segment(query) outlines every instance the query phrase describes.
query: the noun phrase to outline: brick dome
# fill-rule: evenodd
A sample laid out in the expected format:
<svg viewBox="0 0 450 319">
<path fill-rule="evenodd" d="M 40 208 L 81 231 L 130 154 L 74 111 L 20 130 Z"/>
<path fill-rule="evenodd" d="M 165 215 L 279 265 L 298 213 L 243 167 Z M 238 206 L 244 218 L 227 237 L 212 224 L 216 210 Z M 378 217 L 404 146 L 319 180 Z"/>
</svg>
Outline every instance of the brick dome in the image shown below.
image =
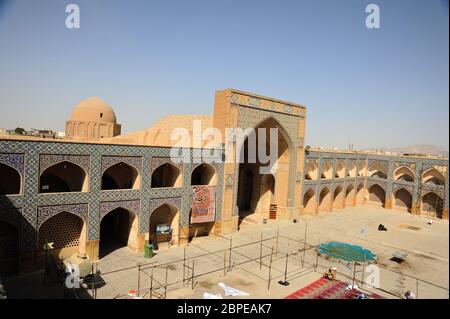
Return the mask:
<svg viewBox="0 0 450 319">
<path fill-rule="evenodd" d="M 111 106 L 110 106 L 105 102 L 101 99 L 97 97 L 92 97 L 87 99 L 80 102 L 75 108 L 71 116 L 70 121 L 85 122 L 91 122 L 110 123 L 117 124 L 116 116 Z"/>
</svg>

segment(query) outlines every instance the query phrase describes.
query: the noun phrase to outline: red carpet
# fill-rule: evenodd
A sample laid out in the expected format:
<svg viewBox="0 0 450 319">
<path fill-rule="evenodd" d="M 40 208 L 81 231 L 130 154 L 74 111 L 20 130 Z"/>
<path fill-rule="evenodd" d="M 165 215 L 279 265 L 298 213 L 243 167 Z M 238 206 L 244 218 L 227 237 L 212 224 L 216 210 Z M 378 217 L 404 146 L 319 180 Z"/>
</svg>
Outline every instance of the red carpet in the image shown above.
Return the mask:
<svg viewBox="0 0 450 319">
<path fill-rule="evenodd" d="M 355 289 L 348 290 L 345 288 L 349 285 L 347 283 L 339 281 L 331 281 L 325 278 L 321 278 L 316 281 L 301 289 L 285 297 L 285 299 L 356 299 L 359 291 Z M 370 299 L 378 299 L 383 298 L 376 294 L 365 294 Z"/>
</svg>

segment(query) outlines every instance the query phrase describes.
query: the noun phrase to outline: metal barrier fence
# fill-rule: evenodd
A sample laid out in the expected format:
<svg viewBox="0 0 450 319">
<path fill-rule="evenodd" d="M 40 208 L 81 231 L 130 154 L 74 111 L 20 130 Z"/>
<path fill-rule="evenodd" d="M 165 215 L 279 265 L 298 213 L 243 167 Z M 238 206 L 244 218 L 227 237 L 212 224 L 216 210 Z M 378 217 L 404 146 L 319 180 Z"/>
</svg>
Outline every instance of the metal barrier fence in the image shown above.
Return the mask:
<svg viewBox="0 0 450 319">
<path fill-rule="evenodd" d="M 213 251 L 209 251 L 200 245 L 192 243 L 184 247 L 183 258 L 159 264 L 152 261 L 133 266 L 101 273 L 102 280 L 94 280 L 91 287 L 87 286 L 93 299 L 97 297 L 97 288 L 103 284 L 114 284 L 114 280 L 119 281 L 123 278 L 135 278 L 135 295 L 139 298 L 167 298 L 167 292 L 188 287 L 194 290 L 200 278 L 216 273 L 224 276 L 236 269 L 245 270 L 244 265 L 259 266 L 260 273 L 251 273 L 257 278 L 266 282 L 268 292 L 274 280 L 286 281 L 295 279 L 313 271 L 319 273 L 323 270 L 329 269 L 332 265 L 336 266 L 338 275 L 350 284 L 357 284 L 360 290 L 368 292 L 374 292 L 386 297 L 395 298 L 401 298 L 406 290 L 414 292 L 417 298 L 448 298 L 449 292 L 447 288 L 406 273 L 397 271 L 375 263 L 361 262 L 348 262 L 324 256 L 320 253 L 318 244 L 314 245 L 302 240 L 282 235 L 277 231 L 277 235 L 265 238 L 262 233 L 260 240 L 234 245 L 231 237 L 217 236 L 229 242 L 223 248 Z M 367 277 L 371 275 L 367 267 L 374 264 L 379 270 L 379 286 L 375 287 L 367 283 Z M 253 247 L 252 256 L 239 250 L 245 247 Z M 274 264 L 283 260 L 283 269 L 277 268 Z M 129 298 L 129 294 L 119 294 L 114 298 Z M 116 279 L 105 280 L 108 276 L 122 274 Z M 207 251 L 203 253 L 195 253 L 195 251 Z"/>
<path fill-rule="evenodd" d="M 316 270 L 321 269 L 326 270 L 333 266 L 337 268 L 337 274 L 346 279 L 352 285 L 356 284 L 360 290 L 368 292 L 373 292 L 394 298 L 403 298 L 405 292 L 408 291 L 415 293 L 416 298 L 420 298 L 424 299 L 449 298 L 449 289 L 445 287 L 406 273 L 385 267 L 375 262 L 347 262 L 333 258 L 329 258 L 320 254 L 317 250 L 317 260 L 315 263 Z M 376 282 L 368 282 L 368 276 Z"/>
<path fill-rule="evenodd" d="M 280 241 L 286 239 L 277 232 L 277 236 L 264 238 L 262 233 L 260 240 L 233 245 L 233 238 L 217 236 L 229 242 L 225 248 L 203 253 L 196 253 L 192 251 L 206 250 L 200 246 L 190 242 L 184 249 L 183 259 L 174 260 L 166 263 L 157 264 L 153 262 L 143 263 L 138 265 L 101 273 L 101 280 L 92 285 L 92 289 L 87 286 L 91 291 L 92 298 L 96 298 L 96 291 L 100 284 L 106 284 L 108 276 L 122 273 L 123 277 L 135 276 L 136 282 L 134 291 L 137 297 L 144 298 L 166 298 L 169 290 L 174 290 L 178 288 L 187 287 L 194 289 L 199 279 L 208 275 L 215 273 L 225 276 L 238 267 L 242 270 L 244 265 L 252 264 L 258 266 L 261 272 L 264 272 L 268 290 L 272 281 L 290 276 L 299 275 L 299 271 L 305 271 L 303 260 L 297 256 L 300 250 L 291 253 L 282 251 L 278 248 Z M 286 260 L 286 269 L 277 269 L 273 263 L 280 260 Z M 246 247 L 254 247 L 254 256 L 249 256 L 240 250 Z M 296 269 L 287 269 L 288 261 L 297 260 L 299 265 Z M 314 247 L 302 242 L 301 249 L 310 249 Z M 129 294 L 119 294 L 114 298 L 128 298 Z M 201 270 L 206 264 L 212 266 L 205 270 Z M 308 267 L 306 271 L 312 271 L 312 267 Z M 109 283 L 113 282 L 112 278 Z"/>
</svg>

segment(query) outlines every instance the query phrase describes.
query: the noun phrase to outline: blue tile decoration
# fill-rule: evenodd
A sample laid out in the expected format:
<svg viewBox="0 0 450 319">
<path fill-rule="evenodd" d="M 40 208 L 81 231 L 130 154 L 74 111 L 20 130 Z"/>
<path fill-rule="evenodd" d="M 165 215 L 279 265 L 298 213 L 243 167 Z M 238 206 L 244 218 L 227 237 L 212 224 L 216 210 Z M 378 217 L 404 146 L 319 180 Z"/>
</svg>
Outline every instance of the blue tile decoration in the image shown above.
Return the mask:
<svg viewBox="0 0 450 319">
<path fill-rule="evenodd" d="M 297 150 L 299 146 L 299 140 L 298 136 L 299 130 L 299 120 L 303 117 L 304 113 L 300 112 L 302 115 L 294 114 L 292 106 L 286 104 L 283 108 L 282 112 L 274 112 L 274 110 L 268 110 L 254 107 L 251 105 L 238 104 L 238 118 L 237 127 L 245 129 L 250 128 L 255 128 L 266 120 L 271 119 L 278 123 L 282 134 L 284 134 L 291 150 L 290 155 L 290 163 L 297 163 Z M 296 165 L 290 165 L 288 188 L 288 199 L 294 199 L 296 173 Z M 233 217 L 238 215 L 237 203 L 238 183 L 234 183 L 233 194 Z M 235 165 L 234 174 L 235 176 L 239 176 L 239 165 Z"/>
<path fill-rule="evenodd" d="M 180 224 L 185 225 L 189 224 L 189 214 L 192 198 L 190 182 L 191 164 L 187 163 L 176 164 L 181 168 L 183 176 L 183 188 L 151 189 L 151 179 L 152 163 L 160 163 L 170 161 L 170 148 L 166 147 L 123 145 L 67 142 L 59 141 L 36 141 L 0 140 L 0 159 L 14 165 L 17 169 L 23 171 L 24 178 L 22 195 L 10 195 L 0 197 L 0 216 L 10 215 L 6 210 L 13 208 L 19 209 L 23 218 L 23 223 L 20 227 L 22 235 L 21 247 L 34 248 L 36 244 L 38 223 L 64 208 L 88 221 L 88 240 L 99 240 L 101 213 L 117 204 L 105 204 L 105 202 L 121 202 L 120 206 L 134 211 L 139 210 L 139 232 L 147 232 L 150 213 L 154 209 L 156 204 L 161 205 L 165 203 L 175 205 L 180 211 Z M 69 161 L 81 167 L 89 173 L 89 192 L 83 192 L 38 194 L 38 187 L 39 177 L 43 170 L 62 161 Z M 123 162 L 138 169 L 141 174 L 141 190 L 123 190 L 101 191 L 101 176 L 104 169 L 119 162 Z M 222 206 L 222 189 L 224 181 L 222 163 L 213 163 L 218 173 L 216 193 L 216 220 L 220 219 Z M 192 158 L 193 150 L 189 150 Z M 84 207 L 88 207 L 87 215 Z"/>
<path fill-rule="evenodd" d="M 103 156 L 102 157 L 102 173 L 106 171 L 110 167 L 120 163 L 124 163 L 135 168 L 140 173 L 142 170 L 142 157 L 136 156 L 109 156 L 105 155 Z"/>
<path fill-rule="evenodd" d="M 22 207 L 23 203 L 23 195 L 0 195 L 0 209 L 15 208 L 17 208 Z"/>
<path fill-rule="evenodd" d="M 175 159 L 175 164 L 172 160 L 172 158 L 168 157 L 152 157 L 151 162 L 151 171 L 153 172 L 155 169 L 164 164 L 169 163 L 177 167 L 182 171 L 183 165 L 181 158 Z"/>
<path fill-rule="evenodd" d="M 233 186 L 234 184 L 234 175 L 232 174 L 227 174 L 226 179 L 226 186 Z"/>
<path fill-rule="evenodd" d="M 140 200 L 132 200 L 128 201 L 124 200 L 126 201 L 118 201 L 100 202 L 99 206 L 100 216 L 100 221 L 110 212 L 118 208 L 122 208 L 127 210 L 133 213 L 137 216 L 140 217 Z"/>
<path fill-rule="evenodd" d="M 0 153 L 0 163 L 2 163 L 11 167 L 17 170 L 20 174 L 23 179 L 24 173 L 24 154 L 7 153 L 5 154 Z"/>
<path fill-rule="evenodd" d="M 84 169 L 86 173 L 89 173 L 89 155 L 69 155 L 47 154 L 41 154 L 39 160 L 39 169 L 40 175 L 48 168 L 56 164 L 66 161 L 70 162 L 79 166 Z"/>
<path fill-rule="evenodd" d="M 253 97 L 249 97 L 247 102 L 249 106 L 256 107 L 260 107 L 261 105 L 261 99 L 260 99 Z"/>
<path fill-rule="evenodd" d="M 18 170 L 22 177 L 22 194 L 16 195 L 0 196 L 0 220 L 8 220 L 20 230 L 20 245 L 25 248 L 32 248 L 36 247 L 37 229 L 42 222 L 61 211 L 67 211 L 83 218 L 88 224 L 88 240 L 99 239 L 99 228 L 102 214 L 116 206 L 131 210 L 139 214 L 139 232 L 147 232 L 150 214 L 156 208 L 165 203 L 175 206 L 180 210 L 180 225 L 188 225 L 193 192 L 190 182 L 192 170 L 201 163 L 183 163 L 176 165 L 181 168 L 183 179 L 183 188 L 151 189 L 151 173 L 157 165 L 170 161 L 170 148 L 164 147 L 44 141 L 0 140 L 0 162 Z M 356 188 L 362 183 L 366 188 L 378 183 L 386 192 L 387 197 L 402 187 L 413 193 L 415 199 L 431 191 L 440 195 L 444 200 L 444 209 L 449 207 L 448 184 L 448 160 L 427 158 L 401 158 L 387 155 L 352 153 L 310 151 L 305 156 L 305 166 L 311 161 L 316 161 L 320 176 L 323 160 L 345 159 L 346 163 L 355 162 L 358 169 L 361 162 L 367 166 L 379 163 L 385 167 L 388 172 L 388 179 L 380 179 L 362 176 L 339 179 L 333 177 L 331 180 L 304 180 L 302 172 L 291 171 L 292 185 L 301 180 L 303 186 L 301 200 L 306 192 L 311 188 L 317 193 L 326 186 L 333 190 L 338 184 L 347 187 L 351 184 Z M 39 175 L 47 168 L 62 161 L 68 161 L 80 166 L 89 174 L 89 192 L 38 194 Z M 272 112 L 238 105 L 239 110 L 238 127 L 254 127 L 271 116 L 283 126 L 290 141 L 295 147 L 298 142 L 298 115 Z M 102 171 L 117 162 L 123 162 L 137 168 L 141 175 L 141 189 L 137 190 L 100 191 Z M 212 163 L 217 173 L 217 184 L 215 188 L 216 204 L 216 221 L 221 219 L 223 184 L 236 190 L 238 185 L 236 178 L 238 166 L 235 173 L 224 176 L 224 163 Z M 419 184 L 418 174 L 438 165 L 446 166 L 445 185 Z M 402 166 L 409 166 L 416 174 L 415 182 L 393 181 L 394 170 Z M 195 151 L 190 148 L 191 159 L 199 160 Z M 296 162 L 296 154 L 292 154 L 291 161 Z M 291 186 L 288 192 L 294 192 L 295 188 Z M 233 214 L 239 214 L 234 207 Z"/>
<path fill-rule="evenodd" d="M 375 165 L 380 165 L 386 169 L 386 172 L 388 169 L 388 165 L 389 165 L 388 161 L 384 160 L 375 159 L 369 158 L 368 167 L 369 168 Z"/>
<path fill-rule="evenodd" d="M 162 198 L 153 198 L 150 202 L 150 208 L 149 210 L 150 214 L 157 208 L 165 204 L 167 204 L 175 207 L 179 210 L 181 211 L 181 197 L 164 197 Z"/>
<path fill-rule="evenodd" d="M 394 193 L 401 189 L 404 189 L 411 193 L 411 196 L 414 192 L 414 184 L 410 185 L 402 183 L 395 183 L 392 188 L 392 193 Z"/>
<path fill-rule="evenodd" d="M 386 198 L 390 198 L 392 194 L 402 188 L 410 192 L 413 196 L 413 202 L 419 200 L 419 197 L 431 191 L 442 197 L 444 201 L 444 208 L 449 208 L 448 181 L 448 160 L 444 159 L 413 157 L 408 158 L 391 155 L 371 154 L 339 152 L 323 152 L 316 150 L 311 150 L 306 154 L 304 163 L 306 168 L 311 161 L 319 161 L 318 167 L 320 176 L 322 172 L 322 162 L 331 160 L 344 159 L 348 162 L 355 162 L 358 170 L 360 163 L 365 163 L 365 167 L 368 168 L 376 164 L 378 164 L 385 168 L 388 173 L 387 179 L 363 176 L 353 177 L 347 177 L 338 179 L 334 177 L 336 171 L 334 167 L 332 182 L 334 186 L 339 185 L 346 187 L 350 184 L 357 188 L 362 184 L 367 189 L 376 184 L 380 186 L 386 193 Z M 442 166 L 446 167 L 445 185 L 424 184 L 420 185 L 418 175 L 435 166 Z M 396 169 L 406 165 L 415 173 L 416 177 L 414 182 L 398 181 L 394 181 L 394 173 Z M 310 189 L 321 191 L 324 185 L 330 186 L 329 180 L 320 180 L 303 180 L 303 184 L 301 202 L 305 193 Z"/>
<path fill-rule="evenodd" d="M 286 103 L 283 108 L 284 112 L 289 113 L 293 113 L 293 109 L 291 105 L 287 105 Z"/>
<path fill-rule="evenodd" d="M 62 212 L 67 212 L 73 214 L 82 218 L 86 223 L 88 220 L 89 212 L 88 208 L 88 204 L 73 204 L 69 205 L 62 205 L 46 206 L 38 207 L 37 211 L 37 215 L 36 230 L 48 219 Z"/>
</svg>

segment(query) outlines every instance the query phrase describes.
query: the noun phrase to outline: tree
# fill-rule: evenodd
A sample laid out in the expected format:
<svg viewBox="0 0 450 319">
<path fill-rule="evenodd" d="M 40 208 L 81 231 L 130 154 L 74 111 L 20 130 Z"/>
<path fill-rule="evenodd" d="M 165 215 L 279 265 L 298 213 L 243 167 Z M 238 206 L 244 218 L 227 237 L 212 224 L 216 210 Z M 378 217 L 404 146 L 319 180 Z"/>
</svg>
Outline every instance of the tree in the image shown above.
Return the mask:
<svg viewBox="0 0 450 319">
<path fill-rule="evenodd" d="M 25 133 L 25 129 L 20 127 L 17 127 L 14 131 L 15 134 L 17 134 L 21 135 Z"/>
</svg>

